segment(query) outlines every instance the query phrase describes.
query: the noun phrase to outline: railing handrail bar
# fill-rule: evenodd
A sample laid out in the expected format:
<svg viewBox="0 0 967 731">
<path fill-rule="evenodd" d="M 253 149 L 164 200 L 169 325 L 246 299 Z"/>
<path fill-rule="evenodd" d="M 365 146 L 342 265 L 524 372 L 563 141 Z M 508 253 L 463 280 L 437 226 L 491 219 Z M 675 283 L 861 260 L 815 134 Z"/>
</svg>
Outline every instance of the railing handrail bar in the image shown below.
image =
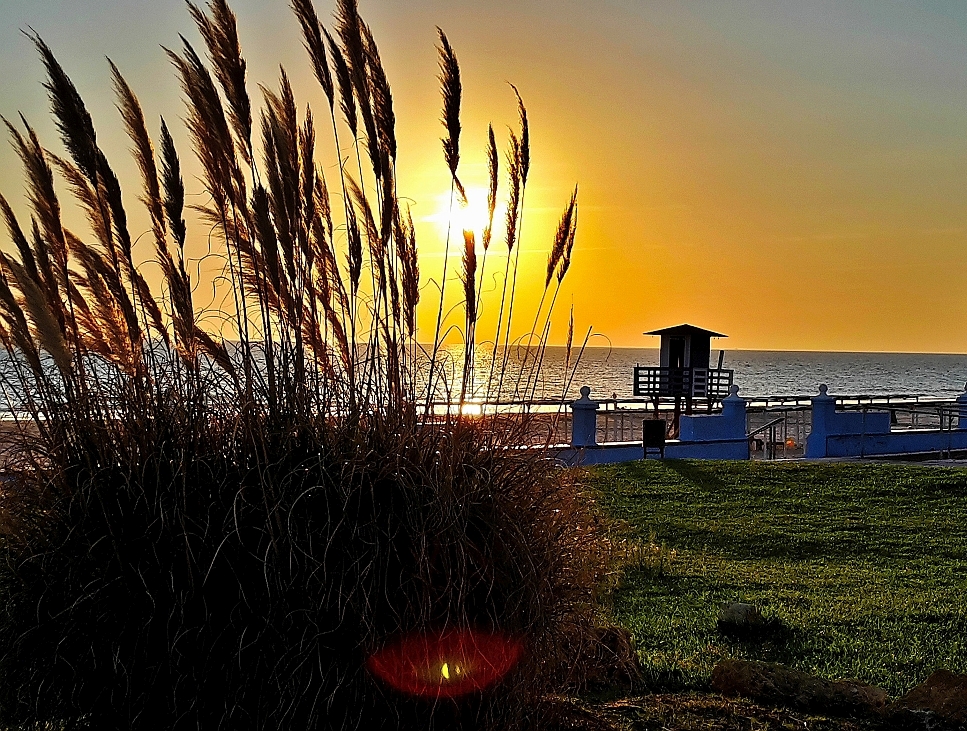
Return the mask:
<svg viewBox="0 0 967 731">
<path fill-rule="evenodd" d="M 855 395 L 834 397 L 838 407 L 854 408 L 881 407 L 887 406 L 898 411 L 910 403 L 894 403 L 890 400 L 901 400 L 928 407 L 941 406 L 959 407 L 956 397 L 940 396 L 927 396 L 908 394 L 886 394 L 882 395 Z M 486 400 L 466 399 L 463 404 L 467 406 L 568 406 L 574 398 L 548 398 L 546 399 L 520 400 L 508 399 Z M 778 408 L 783 404 L 808 406 L 814 395 L 756 396 L 742 395 L 743 400 L 750 406 L 773 403 Z M 650 405 L 654 403 L 654 397 L 596 398 L 597 402 L 603 404 L 641 404 Z M 460 401 L 432 400 L 431 406 L 460 406 Z M 856 402 L 847 405 L 846 401 Z M 864 399 L 868 403 L 861 403 Z"/>
<path fill-rule="evenodd" d="M 942 412 L 958 412 L 965 407 L 957 402 L 930 403 L 928 404 L 922 403 L 918 405 L 890 405 L 888 410 L 893 412 L 910 413 L 928 413 L 932 414 Z M 883 404 L 865 404 L 856 406 L 848 410 L 856 411 L 860 410 L 869 411 L 872 409 L 882 409 L 887 406 Z"/>
<path fill-rule="evenodd" d="M 785 421 L 785 417 L 780 417 L 770 422 L 747 434 L 747 438 L 751 439 L 753 437 L 769 428 L 773 427 L 782 422 Z"/>
</svg>

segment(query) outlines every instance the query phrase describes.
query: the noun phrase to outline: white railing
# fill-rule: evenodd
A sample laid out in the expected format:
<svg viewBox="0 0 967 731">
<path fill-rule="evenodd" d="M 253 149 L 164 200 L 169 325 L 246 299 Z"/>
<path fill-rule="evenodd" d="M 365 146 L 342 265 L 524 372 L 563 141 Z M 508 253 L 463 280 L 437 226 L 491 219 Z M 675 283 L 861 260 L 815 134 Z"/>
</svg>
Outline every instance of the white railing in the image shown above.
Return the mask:
<svg viewBox="0 0 967 731">
<path fill-rule="evenodd" d="M 698 368 L 679 368 L 644 366 L 636 366 L 634 370 L 634 395 L 641 397 L 669 397 L 673 396 L 702 399 L 720 399 L 726 397 L 733 383 L 734 371 L 722 369 Z"/>
</svg>

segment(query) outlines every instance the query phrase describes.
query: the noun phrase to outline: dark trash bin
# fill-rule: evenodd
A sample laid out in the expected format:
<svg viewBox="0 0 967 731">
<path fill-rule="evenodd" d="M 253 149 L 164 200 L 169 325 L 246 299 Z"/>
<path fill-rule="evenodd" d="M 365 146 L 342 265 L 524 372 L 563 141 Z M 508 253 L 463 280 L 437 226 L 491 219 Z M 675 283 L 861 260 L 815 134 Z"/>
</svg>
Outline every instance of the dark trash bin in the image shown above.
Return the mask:
<svg viewBox="0 0 967 731">
<path fill-rule="evenodd" d="M 664 459 L 664 452 L 667 426 L 667 422 L 663 419 L 643 420 L 643 440 L 644 458 L 647 458 L 649 448 L 658 448 L 660 459 Z"/>
</svg>

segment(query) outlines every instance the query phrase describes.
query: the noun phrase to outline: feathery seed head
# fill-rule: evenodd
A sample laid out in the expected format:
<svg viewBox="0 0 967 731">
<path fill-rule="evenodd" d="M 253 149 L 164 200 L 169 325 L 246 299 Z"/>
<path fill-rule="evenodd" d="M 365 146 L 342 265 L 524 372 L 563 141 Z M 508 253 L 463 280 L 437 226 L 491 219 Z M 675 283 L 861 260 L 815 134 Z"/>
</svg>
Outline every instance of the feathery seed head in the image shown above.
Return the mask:
<svg viewBox="0 0 967 731">
<path fill-rule="evenodd" d="M 328 100 L 331 109 L 334 105 L 334 84 L 328 61 L 325 42 L 322 36 L 321 25 L 314 8 L 312 0 L 292 0 L 290 6 L 296 15 L 302 28 L 305 47 L 309 54 L 314 73 Z"/>
<path fill-rule="evenodd" d="M 522 184 L 526 186 L 528 176 L 530 167 L 530 139 L 528 118 L 526 109 L 521 96 L 516 86 L 512 84 L 511 85 L 517 98 L 521 129 L 520 146 L 520 160 L 522 180 Z"/>
<path fill-rule="evenodd" d="M 444 156 L 452 176 L 456 179 L 460 156 L 459 150 L 461 129 L 460 113 L 462 88 L 459 65 L 455 53 L 442 29 L 437 28 L 440 42 L 439 57 L 440 73 L 439 77 L 443 99 L 443 113 L 442 122 L 447 134 L 443 141 Z"/>
</svg>

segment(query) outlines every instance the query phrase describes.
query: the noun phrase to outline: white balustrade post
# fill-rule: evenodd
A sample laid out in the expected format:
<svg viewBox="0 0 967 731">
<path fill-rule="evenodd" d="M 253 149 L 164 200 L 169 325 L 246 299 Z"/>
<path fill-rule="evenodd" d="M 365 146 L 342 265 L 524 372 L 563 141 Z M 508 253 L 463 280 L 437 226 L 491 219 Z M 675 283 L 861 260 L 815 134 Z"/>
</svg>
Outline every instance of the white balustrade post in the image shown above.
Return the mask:
<svg viewBox="0 0 967 731">
<path fill-rule="evenodd" d="M 722 414 L 726 421 L 727 426 L 726 431 L 730 434 L 734 434 L 738 438 L 744 438 L 746 434 L 746 405 L 746 401 L 738 395 L 739 387 L 736 385 L 732 385 L 729 392 L 729 396 L 724 399 L 722 403 Z"/>
<path fill-rule="evenodd" d="M 572 427 L 571 446 L 577 448 L 597 446 L 596 437 L 597 424 L 596 420 L 599 403 L 590 399 L 591 387 L 583 386 L 580 390 L 581 398 L 571 403 L 572 417 Z"/>
<path fill-rule="evenodd" d="M 821 458 L 827 456 L 827 438 L 829 434 L 829 426 L 835 416 L 835 399 L 828 395 L 828 388 L 825 383 L 819 386 L 819 394 L 811 398 L 812 409 L 811 418 L 811 432 L 808 438 L 804 457 L 811 458 Z"/>
</svg>

